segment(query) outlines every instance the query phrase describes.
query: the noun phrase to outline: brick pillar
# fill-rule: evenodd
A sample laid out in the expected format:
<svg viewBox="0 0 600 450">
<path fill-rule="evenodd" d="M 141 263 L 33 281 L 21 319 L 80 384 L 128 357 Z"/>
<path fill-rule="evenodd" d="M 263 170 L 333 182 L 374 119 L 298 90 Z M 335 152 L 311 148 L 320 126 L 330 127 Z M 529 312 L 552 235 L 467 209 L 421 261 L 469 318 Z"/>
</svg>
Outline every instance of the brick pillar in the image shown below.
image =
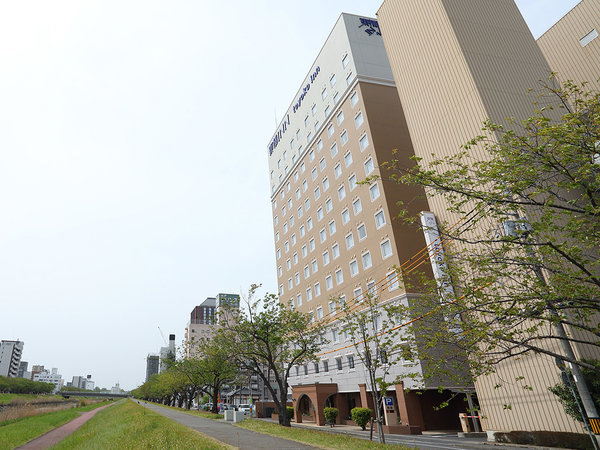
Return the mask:
<svg viewBox="0 0 600 450">
<path fill-rule="evenodd" d="M 416 395 L 412 392 L 405 394 L 403 382 L 395 385 L 397 402 L 398 404 L 398 414 L 403 425 L 418 426 L 423 432 L 424 428 L 424 424 L 420 402 Z"/>
</svg>

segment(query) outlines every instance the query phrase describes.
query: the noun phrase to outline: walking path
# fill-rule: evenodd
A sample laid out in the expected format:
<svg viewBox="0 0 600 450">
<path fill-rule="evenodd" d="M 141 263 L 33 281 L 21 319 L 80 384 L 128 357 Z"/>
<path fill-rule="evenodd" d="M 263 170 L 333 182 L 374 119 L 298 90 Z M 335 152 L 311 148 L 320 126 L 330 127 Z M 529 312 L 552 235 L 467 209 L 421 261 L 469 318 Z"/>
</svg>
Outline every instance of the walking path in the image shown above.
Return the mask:
<svg viewBox="0 0 600 450">
<path fill-rule="evenodd" d="M 112 403 L 83 413 L 78 417 L 63 425 L 54 429 L 18 448 L 19 449 L 45 449 L 55 445 L 62 440 L 74 432 L 101 410 L 115 403 Z"/>
<path fill-rule="evenodd" d="M 220 420 L 208 419 L 163 407 L 151 404 L 141 404 L 151 410 L 169 418 L 179 423 L 232 446 L 242 450 L 265 449 L 291 450 L 302 449 L 314 449 L 315 447 L 289 440 L 247 430 L 230 424 Z"/>
</svg>

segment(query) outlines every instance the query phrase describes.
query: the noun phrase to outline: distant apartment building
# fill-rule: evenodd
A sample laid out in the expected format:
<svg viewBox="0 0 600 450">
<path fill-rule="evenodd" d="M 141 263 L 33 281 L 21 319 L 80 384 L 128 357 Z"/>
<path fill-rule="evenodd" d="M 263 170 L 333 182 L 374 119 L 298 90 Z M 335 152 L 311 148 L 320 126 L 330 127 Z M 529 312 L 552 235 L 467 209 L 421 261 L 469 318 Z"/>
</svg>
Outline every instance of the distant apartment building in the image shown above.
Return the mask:
<svg viewBox="0 0 600 450">
<path fill-rule="evenodd" d="M 160 359 L 159 373 L 162 373 L 167 370 L 174 361 L 175 361 L 176 357 L 175 334 L 169 334 L 169 342 L 167 347 L 161 347 L 159 355 Z"/>
<path fill-rule="evenodd" d="M 21 361 L 19 365 L 18 374 L 17 372 L 17 377 L 22 378 L 30 378 L 31 374 L 30 373 L 27 369 L 28 369 L 28 362 L 26 361 Z"/>
<path fill-rule="evenodd" d="M 52 368 L 51 371 L 44 370 L 44 371 L 34 374 L 33 381 L 45 382 L 46 383 L 51 383 L 55 385 L 54 392 L 59 391 L 62 387 L 64 382 L 63 381 L 62 375 L 59 374 L 57 368 Z"/>
<path fill-rule="evenodd" d="M 70 384 L 73 387 L 86 390 L 94 390 L 95 384 L 95 382 L 91 379 L 91 375 L 87 375 L 86 377 L 82 376 L 73 376 L 72 381 Z"/>
<path fill-rule="evenodd" d="M 19 370 L 22 354 L 24 343 L 18 340 L 2 340 L 0 343 L 0 376 L 11 377 L 17 377 Z"/>
<path fill-rule="evenodd" d="M 159 373 L 160 359 L 159 355 L 153 354 L 148 354 L 146 360 L 146 377 L 145 381 L 148 382 L 151 376 Z"/>
<path fill-rule="evenodd" d="M 185 330 L 185 334 L 184 338 L 185 344 L 185 353 L 187 357 L 191 357 L 196 356 L 195 347 L 200 339 L 209 339 L 213 333 L 213 328 L 216 322 L 216 298 L 212 297 L 207 297 L 204 302 L 194 308 L 190 314 L 190 320 Z"/>
</svg>

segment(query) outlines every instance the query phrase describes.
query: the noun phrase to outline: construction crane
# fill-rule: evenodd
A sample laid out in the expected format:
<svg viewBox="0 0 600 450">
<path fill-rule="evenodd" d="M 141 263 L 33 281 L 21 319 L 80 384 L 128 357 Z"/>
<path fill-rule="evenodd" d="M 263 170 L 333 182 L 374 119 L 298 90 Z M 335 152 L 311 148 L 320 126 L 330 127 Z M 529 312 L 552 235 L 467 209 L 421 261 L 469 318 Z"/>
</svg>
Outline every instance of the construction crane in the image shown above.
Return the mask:
<svg viewBox="0 0 600 450">
<path fill-rule="evenodd" d="M 158 328 L 158 329 L 163 340 L 165 344 L 165 346 L 168 346 L 168 343 L 159 325 Z"/>
</svg>

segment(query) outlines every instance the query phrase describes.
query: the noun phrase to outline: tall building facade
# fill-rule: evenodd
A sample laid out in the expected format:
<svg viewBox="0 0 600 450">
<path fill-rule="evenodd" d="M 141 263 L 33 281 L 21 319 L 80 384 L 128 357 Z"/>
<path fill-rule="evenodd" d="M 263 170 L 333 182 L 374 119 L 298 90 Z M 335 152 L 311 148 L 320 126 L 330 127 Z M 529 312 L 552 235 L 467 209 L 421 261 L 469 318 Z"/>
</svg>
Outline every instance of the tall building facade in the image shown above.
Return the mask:
<svg viewBox="0 0 600 450">
<path fill-rule="evenodd" d="M 385 0 L 378 14 L 396 85 L 415 153 L 427 164 L 434 158 L 456 154 L 467 141 L 480 134 L 483 121 L 489 118 L 496 123 L 507 124 L 506 117 L 512 117 L 518 123 L 533 114 L 532 98 L 526 95 L 528 89 L 536 87 L 554 71 L 559 71 L 558 78 L 592 81 L 600 75 L 599 39 L 595 38 L 600 8 L 597 0 L 583 1 L 536 42 L 513 0 L 496 0 L 492 2 L 474 2 L 470 0 Z M 561 382 L 560 372 L 553 358 L 538 353 L 527 357 L 510 359 L 499 364 L 495 373 L 477 378 L 476 387 L 486 430 L 542 430 L 582 432 L 582 426 L 566 415 L 562 406 L 547 388 Z M 460 217 L 448 212 L 444 197 L 429 198 L 430 209 L 442 222 L 455 223 Z M 531 389 L 524 389 L 517 383 L 508 383 L 504 380 L 516 380 L 525 375 Z M 488 158 L 481 148 L 471 148 L 471 155 L 482 160 Z M 584 347 L 574 349 L 581 356 Z"/>
<path fill-rule="evenodd" d="M 42 372 L 36 373 L 33 377 L 33 381 L 41 382 L 50 383 L 54 384 L 54 392 L 58 392 L 62 387 L 64 383 L 61 373 L 60 375 L 57 368 L 52 368 L 51 371 L 43 370 Z"/>
<path fill-rule="evenodd" d="M 184 339 L 185 341 L 185 353 L 187 357 L 191 357 L 196 356 L 195 347 L 200 339 L 207 339 L 211 337 L 213 333 L 213 327 L 216 321 L 216 305 L 217 299 L 213 297 L 207 297 L 205 301 L 194 308 L 190 314 L 190 320 L 186 326 Z"/>
<path fill-rule="evenodd" d="M 2 340 L 0 343 L 0 375 L 7 377 L 15 377 L 18 375 L 24 343 L 22 341 L 6 340 Z"/>
<path fill-rule="evenodd" d="M 148 354 L 146 360 L 146 376 L 145 381 L 148 382 L 151 376 L 159 373 L 160 358 L 159 355 L 153 354 Z"/>
<path fill-rule="evenodd" d="M 311 417 L 318 423 L 322 422 L 323 400 L 339 408 L 342 421 L 348 419 L 353 406 L 370 406 L 365 384 L 366 376 L 358 353 L 340 327 L 340 303 L 359 304 L 367 293 L 376 294 L 381 303 L 418 301 L 418 296 L 406 290 L 395 269 L 426 246 L 422 231 L 397 219 L 400 201 L 415 215 L 430 208 L 420 188 L 395 185 L 386 179 L 382 163 L 394 158 L 409 166 L 414 152 L 377 20 L 343 13 L 337 22 L 268 144 L 268 150 L 279 299 L 327 324 L 326 341 L 317 362 L 293 368 L 289 380 L 298 417 Z M 418 387 L 409 375 L 422 370 L 419 366 L 402 363 L 392 367 L 390 379 L 398 377 L 404 381 L 388 391 L 392 409 L 399 415 L 388 426 L 401 422 L 419 429 L 458 427 L 458 412 L 451 408 L 438 414 L 433 411 L 434 404 L 450 393 L 437 394 L 437 385 L 418 384 L 426 393 L 421 396 L 404 390 Z M 383 177 L 361 185 L 366 177 Z M 448 386 L 459 390 L 464 386 Z"/>
</svg>

